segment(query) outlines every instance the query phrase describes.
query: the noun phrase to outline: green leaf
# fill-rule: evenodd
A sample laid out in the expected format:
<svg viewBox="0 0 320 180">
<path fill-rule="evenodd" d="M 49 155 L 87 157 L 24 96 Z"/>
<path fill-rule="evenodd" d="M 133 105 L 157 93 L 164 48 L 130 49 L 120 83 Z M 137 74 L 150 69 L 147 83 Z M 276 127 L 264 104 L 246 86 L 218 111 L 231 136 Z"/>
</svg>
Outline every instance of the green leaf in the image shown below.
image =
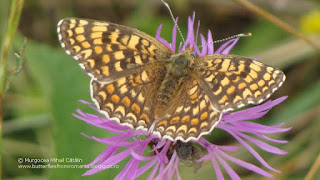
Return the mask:
<svg viewBox="0 0 320 180">
<path fill-rule="evenodd" d="M 241 54 L 242 56 L 246 56 L 257 53 L 262 51 L 266 48 L 269 48 L 280 42 L 288 37 L 288 34 L 281 29 L 279 28 L 275 25 L 265 20 L 261 20 L 256 22 L 251 26 L 247 28 L 247 32 L 251 32 L 253 36 L 245 38 L 241 38 L 239 42 L 240 44 L 236 46 L 232 50 L 232 54 Z"/>
<path fill-rule="evenodd" d="M 320 103 L 320 81 L 318 81 L 313 84 L 310 85 L 305 89 L 303 91 L 292 97 L 289 96 L 287 100 L 283 102 L 285 103 L 285 105 L 280 112 L 275 115 L 273 119 L 273 123 L 280 123 L 295 119 L 295 117 L 296 117 L 309 110 L 319 105 Z"/>
</svg>

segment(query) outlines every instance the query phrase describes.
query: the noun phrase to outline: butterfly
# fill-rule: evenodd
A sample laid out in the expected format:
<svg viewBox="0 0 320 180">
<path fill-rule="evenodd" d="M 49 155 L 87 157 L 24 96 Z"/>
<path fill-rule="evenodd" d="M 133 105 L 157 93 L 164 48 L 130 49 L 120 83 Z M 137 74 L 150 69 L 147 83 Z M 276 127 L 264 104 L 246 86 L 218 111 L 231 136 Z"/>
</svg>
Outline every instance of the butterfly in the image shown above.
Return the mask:
<svg viewBox="0 0 320 180">
<path fill-rule="evenodd" d="M 186 142 L 199 139 L 202 135 L 209 134 L 220 121 L 223 113 L 237 109 L 250 104 L 258 104 L 266 100 L 276 90 L 281 86 L 285 79 L 284 73 L 280 70 L 250 58 L 234 55 L 213 54 L 200 57 L 193 57 L 191 47 L 176 54 L 163 44 L 151 36 L 136 29 L 108 22 L 73 18 L 69 18 L 60 20 L 57 30 L 60 42 L 66 53 L 70 55 L 77 61 L 84 72 L 92 78 L 90 85 L 91 96 L 100 112 L 110 119 L 116 121 L 122 125 L 126 125 L 136 130 L 141 129 L 157 135 L 162 138 L 174 141 L 180 140 Z"/>
</svg>

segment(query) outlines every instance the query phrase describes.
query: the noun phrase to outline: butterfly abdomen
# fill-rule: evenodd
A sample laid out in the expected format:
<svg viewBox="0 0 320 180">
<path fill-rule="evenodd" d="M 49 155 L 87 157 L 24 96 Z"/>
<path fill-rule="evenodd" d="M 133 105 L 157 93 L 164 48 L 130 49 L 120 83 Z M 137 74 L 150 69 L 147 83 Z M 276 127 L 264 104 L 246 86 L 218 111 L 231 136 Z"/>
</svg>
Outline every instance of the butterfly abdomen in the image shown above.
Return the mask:
<svg viewBox="0 0 320 180">
<path fill-rule="evenodd" d="M 168 74 L 167 74 L 162 83 L 159 90 L 158 97 L 158 102 L 160 106 L 166 106 L 169 102 L 169 101 L 173 94 L 178 88 L 180 84 L 180 77 L 179 79 L 168 76 Z"/>
</svg>

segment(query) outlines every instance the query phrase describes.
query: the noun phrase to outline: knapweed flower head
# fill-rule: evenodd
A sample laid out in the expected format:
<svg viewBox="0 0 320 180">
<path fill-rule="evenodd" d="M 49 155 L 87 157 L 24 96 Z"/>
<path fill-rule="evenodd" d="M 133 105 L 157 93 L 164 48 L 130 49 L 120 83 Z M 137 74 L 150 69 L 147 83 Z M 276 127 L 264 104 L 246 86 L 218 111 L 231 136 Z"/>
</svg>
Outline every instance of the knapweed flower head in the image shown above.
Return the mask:
<svg viewBox="0 0 320 180">
<path fill-rule="evenodd" d="M 272 171 L 279 172 L 267 163 L 248 142 L 267 152 L 282 155 L 287 153 L 282 150 L 266 142 L 283 143 L 287 141 L 273 139 L 267 136 L 267 134 L 281 133 L 289 130 L 291 128 L 280 128 L 285 124 L 283 123 L 271 126 L 262 125 L 252 121 L 262 117 L 273 107 L 284 101 L 287 97 L 282 97 L 275 100 L 269 100 L 262 104 L 257 106 L 231 113 L 224 113 L 219 124 L 215 127 L 227 132 L 239 142 L 241 146 L 235 146 L 217 145 L 210 142 L 203 137 L 187 143 L 179 141 L 175 142 L 161 138 L 149 132 L 142 130 L 134 130 L 129 127 L 121 125 L 116 122 L 110 120 L 96 115 L 85 113 L 78 109 L 74 116 L 90 124 L 116 134 L 115 136 L 104 138 L 93 137 L 86 135 L 85 136 L 103 144 L 107 144 L 109 146 L 90 163 L 85 166 L 93 167 L 82 175 L 91 175 L 107 169 L 129 157 L 129 161 L 115 179 L 135 179 L 143 174 L 148 172 L 148 179 L 173 179 L 171 178 L 181 179 L 179 172 L 179 161 L 190 162 L 194 167 L 195 171 L 199 169 L 203 161 L 211 161 L 216 175 L 217 179 L 224 179 L 223 173 L 223 169 L 231 179 L 240 179 L 239 175 L 232 169 L 228 162 L 231 162 L 249 170 L 267 177 L 272 177 L 272 175 L 264 169 L 268 169 Z M 195 18 L 195 14 L 188 19 L 188 32 L 186 40 L 183 44 L 176 45 L 177 27 L 174 25 L 171 43 L 160 37 L 162 25 L 159 27 L 156 34 L 156 39 L 168 47 L 173 52 L 179 52 L 183 51 L 187 48 L 192 48 L 194 57 L 199 57 L 211 54 L 228 54 L 239 38 L 232 39 L 225 43 L 216 50 L 214 50 L 211 31 L 207 32 L 207 40 L 199 31 L 200 22 L 197 23 L 196 33 L 194 28 Z M 228 154 L 228 152 L 237 151 L 241 147 L 245 148 L 265 168 L 263 169 L 257 166 L 239 159 Z M 94 104 L 83 101 L 82 102 L 99 112 L 94 106 Z M 198 43 L 199 38 L 201 43 L 200 49 Z"/>
</svg>

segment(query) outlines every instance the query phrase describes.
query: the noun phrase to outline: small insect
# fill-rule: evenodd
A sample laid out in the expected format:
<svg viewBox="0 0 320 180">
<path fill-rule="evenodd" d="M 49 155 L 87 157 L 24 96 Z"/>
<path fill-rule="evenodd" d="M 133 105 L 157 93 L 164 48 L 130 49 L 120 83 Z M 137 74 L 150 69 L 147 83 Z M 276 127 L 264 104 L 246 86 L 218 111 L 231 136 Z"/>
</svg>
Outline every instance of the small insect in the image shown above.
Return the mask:
<svg viewBox="0 0 320 180">
<path fill-rule="evenodd" d="M 194 167 L 194 171 L 195 173 L 201 168 L 202 162 L 197 162 L 197 160 L 201 158 L 203 156 L 203 152 L 202 151 L 199 147 L 194 145 L 194 143 L 190 142 L 188 142 L 186 143 L 179 140 L 175 143 L 173 143 L 170 145 L 166 155 L 170 161 L 174 153 L 175 150 L 180 161 L 184 163 L 186 165 L 191 167 L 193 166 Z M 152 150 L 157 143 L 153 141 L 151 141 L 148 145 Z M 152 156 L 156 155 L 155 151 L 151 151 L 150 154 Z M 162 151 L 163 147 L 159 149 L 156 151 L 161 152 Z"/>
<path fill-rule="evenodd" d="M 92 78 L 90 88 L 91 96 L 100 112 L 110 119 L 134 129 L 141 129 L 157 135 L 161 138 L 178 141 L 186 142 L 199 139 L 202 135 L 209 134 L 219 122 L 223 113 L 229 111 L 237 109 L 250 104 L 258 104 L 266 100 L 276 90 L 281 86 L 285 79 L 284 73 L 280 70 L 250 58 L 234 55 L 213 54 L 200 57 L 193 57 L 191 48 L 176 54 L 163 44 L 147 34 L 136 29 L 108 22 L 73 18 L 69 18 L 60 20 L 57 30 L 61 45 L 69 55 L 76 59 L 83 71 Z M 178 150 L 183 157 L 184 151 L 189 154 L 190 145 L 182 145 Z"/>
<path fill-rule="evenodd" d="M 177 142 L 175 145 L 175 150 L 181 161 L 188 166 L 193 166 L 194 168 L 194 170 L 195 174 L 197 170 L 201 168 L 202 162 L 197 162 L 197 160 L 201 158 L 203 155 L 203 153 L 201 149 L 190 142 L 185 143 L 181 141 L 177 141 Z"/>
</svg>

